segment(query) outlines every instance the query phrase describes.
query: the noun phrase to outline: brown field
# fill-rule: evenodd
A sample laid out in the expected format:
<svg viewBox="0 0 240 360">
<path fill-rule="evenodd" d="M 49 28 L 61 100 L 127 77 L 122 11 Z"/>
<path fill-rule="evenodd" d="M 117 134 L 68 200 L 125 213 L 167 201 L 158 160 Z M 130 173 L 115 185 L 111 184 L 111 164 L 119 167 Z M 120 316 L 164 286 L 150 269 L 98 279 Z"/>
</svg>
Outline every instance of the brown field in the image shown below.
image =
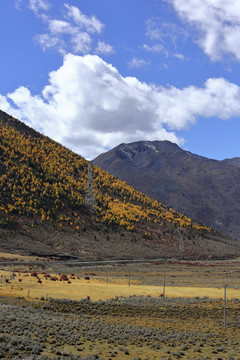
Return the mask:
<svg viewBox="0 0 240 360">
<path fill-rule="evenodd" d="M 0 345 L 0 358 L 9 359 L 90 359 L 139 359 L 143 360 L 164 359 L 240 359 L 240 261 L 197 262 L 181 261 L 173 261 L 122 265 L 116 264 L 86 267 L 73 267 L 65 263 L 47 262 L 42 267 L 35 258 L 27 258 L 15 265 L 4 256 L 6 262 L 0 266 L 0 312 L 1 316 Z M 224 327 L 224 284 L 227 285 L 226 320 L 228 327 Z M 62 274 L 66 274 L 69 280 L 60 280 Z M 163 294 L 164 272 L 165 274 L 165 298 Z"/>
</svg>

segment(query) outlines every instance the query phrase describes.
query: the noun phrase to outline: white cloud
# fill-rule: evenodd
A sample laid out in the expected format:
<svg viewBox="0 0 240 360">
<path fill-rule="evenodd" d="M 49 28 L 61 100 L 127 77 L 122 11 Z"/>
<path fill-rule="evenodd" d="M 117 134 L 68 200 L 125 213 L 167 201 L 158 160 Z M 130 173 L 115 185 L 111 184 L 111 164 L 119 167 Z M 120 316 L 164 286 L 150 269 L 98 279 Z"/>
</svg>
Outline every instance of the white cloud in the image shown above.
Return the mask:
<svg viewBox="0 0 240 360">
<path fill-rule="evenodd" d="M 149 52 L 157 53 L 161 52 L 166 54 L 167 56 L 167 52 L 164 47 L 160 44 L 153 45 L 143 44 L 141 47 L 145 50 Z"/>
<path fill-rule="evenodd" d="M 26 87 L 20 87 L 6 97 L 0 96 L 0 106 L 6 111 L 16 116 L 37 129 L 75 151 L 88 158 L 93 158 L 100 153 L 122 142 L 128 142 L 140 140 L 162 140 L 166 139 L 180 144 L 184 141 L 176 135 L 176 131 L 187 128 L 196 122 L 199 117 L 218 117 L 222 119 L 228 119 L 235 116 L 240 116 L 240 88 L 224 79 L 208 79 L 203 87 L 190 86 L 182 89 L 174 87 L 159 87 L 141 82 L 137 79 L 132 77 L 124 77 L 111 65 L 105 62 L 96 55 L 80 56 L 69 54 L 64 57 L 63 65 L 57 70 L 49 73 L 49 83 L 38 96 L 32 95 Z M 14 103 L 14 108 L 9 104 Z"/>
<path fill-rule="evenodd" d="M 60 54 L 64 55 L 68 53 L 81 54 L 87 54 L 93 50 L 94 36 L 99 35 L 105 27 L 97 17 L 93 15 L 89 17 L 81 12 L 77 7 L 64 4 L 63 17 L 59 19 L 52 18 L 46 13 L 49 9 L 49 3 L 45 0 L 30 0 L 29 5 L 30 9 L 47 24 L 46 33 L 38 34 L 34 37 L 34 43 L 40 45 L 43 51 L 51 48 L 58 51 Z M 102 41 L 98 41 L 98 43 L 95 52 L 101 54 L 109 54 L 114 52 L 113 47 L 110 45 Z"/>
<path fill-rule="evenodd" d="M 40 34 L 35 36 L 34 38 L 34 42 L 40 45 L 43 51 L 45 51 L 50 48 L 57 47 L 59 52 L 65 53 L 64 49 L 65 47 L 65 43 L 63 42 L 57 37 L 50 35 L 47 33 L 43 34 Z M 61 50 L 62 48 L 62 52 Z"/>
<path fill-rule="evenodd" d="M 180 38 L 184 39 L 188 36 L 187 35 L 186 31 L 181 27 L 174 23 L 164 22 L 158 17 L 151 17 L 153 18 L 149 18 L 146 22 L 146 36 L 150 38 L 152 41 L 156 40 L 164 43 L 165 42 L 171 42 L 175 44 L 177 39 Z"/>
<path fill-rule="evenodd" d="M 162 40 L 163 36 L 162 31 L 159 25 L 160 21 L 159 19 L 157 22 L 155 18 L 151 18 L 146 21 L 146 35 L 152 40 Z"/>
<path fill-rule="evenodd" d="M 190 86 L 183 89 L 179 89 L 174 87 L 167 88 L 161 88 L 161 90 L 158 94 L 159 99 L 161 98 L 162 107 L 161 110 L 161 115 L 165 114 L 163 119 L 163 123 L 166 123 L 170 129 L 179 130 L 186 128 L 195 123 L 198 117 L 217 117 L 224 120 L 230 119 L 232 117 L 240 115 L 240 104 L 239 100 L 240 94 L 240 87 L 222 78 L 210 78 L 205 82 L 204 87 L 200 88 L 194 86 Z"/>
<path fill-rule="evenodd" d="M 76 32 L 74 36 L 72 36 L 70 40 L 72 45 L 72 52 L 75 54 L 83 53 L 84 54 L 88 53 L 92 50 L 91 49 L 92 40 L 88 33 L 84 32 Z"/>
<path fill-rule="evenodd" d="M 71 20 L 82 29 L 85 29 L 87 32 L 92 33 L 101 33 L 104 27 L 104 23 L 103 25 L 95 16 L 88 17 L 81 12 L 77 7 L 68 5 L 69 4 L 65 4 L 65 8 L 67 9 L 66 15 L 65 16 Z"/>
<path fill-rule="evenodd" d="M 20 7 L 22 3 L 22 0 L 15 0 L 15 4 L 14 4 L 17 9 L 20 10 Z"/>
<path fill-rule="evenodd" d="M 76 53 L 88 53 L 91 49 L 92 39 L 88 33 L 79 29 L 80 28 L 73 25 L 66 21 L 62 20 L 52 19 L 54 20 L 48 20 L 48 27 L 51 34 L 43 34 L 35 36 L 35 41 L 39 43 L 44 51 L 51 47 L 56 47 L 60 53 L 65 54 L 69 51 Z M 66 41 L 62 35 L 68 35 L 68 41 Z"/>
<path fill-rule="evenodd" d="M 185 58 L 185 56 L 184 55 L 179 53 L 175 53 L 174 55 L 173 53 L 173 56 L 181 60 L 184 60 Z"/>
<path fill-rule="evenodd" d="M 21 115 L 21 113 L 16 111 L 11 105 L 8 100 L 7 97 L 0 95 L 0 108 L 3 112 L 4 111 L 10 115 L 13 116 L 17 117 Z"/>
<path fill-rule="evenodd" d="M 140 47 L 145 50 L 152 53 L 163 53 L 166 57 L 170 57 L 170 56 L 178 58 L 182 60 L 185 59 L 183 55 L 176 53 L 176 51 L 179 40 L 184 41 L 186 40 L 187 36 L 186 30 L 176 24 L 163 21 L 158 17 L 150 17 L 146 22 L 146 34 L 145 32 L 146 37 L 150 39 L 150 43 L 144 44 Z"/>
<path fill-rule="evenodd" d="M 97 47 L 95 51 L 98 54 L 110 54 L 114 52 L 114 50 L 112 46 L 104 42 L 100 41 L 98 41 L 98 43 Z"/>
<path fill-rule="evenodd" d="M 172 3 L 179 16 L 185 21 L 197 27 L 198 31 L 197 35 L 199 44 L 204 51 L 214 62 L 222 59 L 225 54 L 230 54 L 240 62 L 240 0 L 187 0 L 167 0 Z"/>
<path fill-rule="evenodd" d="M 135 57 L 136 58 L 134 58 L 129 62 L 128 63 L 129 67 L 132 68 L 142 68 L 148 65 L 149 63 L 146 61 L 142 59 L 139 59 Z"/>
<path fill-rule="evenodd" d="M 29 8 L 36 14 L 34 15 L 39 15 L 39 14 L 41 11 L 44 12 L 48 11 L 50 7 L 50 3 L 46 0 L 29 0 Z"/>
<path fill-rule="evenodd" d="M 48 25 L 48 27 L 51 33 L 57 35 L 57 34 L 72 33 L 73 29 L 74 29 L 71 25 L 71 24 L 63 20 L 62 20 L 52 19 L 54 20 L 49 20 Z"/>
<path fill-rule="evenodd" d="M 139 47 L 150 53 L 156 53 L 154 54 L 160 53 L 165 54 L 163 55 L 167 58 L 170 57 L 174 57 L 180 60 L 186 60 L 186 59 L 184 55 L 180 53 L 175 53 L 171 51 L 168 51 L 163 45 L 159 44 L 152 45 L 144 44 Z M 134 65 L 135 60 L 133 58 L 133 65 Z M 145 66 L 147 64 L 146 62 Z M 133 67 L 135 66 L 131 66 Z M 137 63 L 136 64 L 137 66 Z"/>
</svg>

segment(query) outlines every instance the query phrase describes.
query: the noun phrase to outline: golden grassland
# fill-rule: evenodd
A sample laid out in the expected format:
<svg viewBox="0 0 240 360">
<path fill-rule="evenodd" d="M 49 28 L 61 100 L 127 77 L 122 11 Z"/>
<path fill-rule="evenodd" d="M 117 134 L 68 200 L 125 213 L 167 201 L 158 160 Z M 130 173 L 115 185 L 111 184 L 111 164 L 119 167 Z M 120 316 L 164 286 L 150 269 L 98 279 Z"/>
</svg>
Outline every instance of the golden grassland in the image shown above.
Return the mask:
<svg viewBox="0 0 240 360">
<path fill-rule="evenodd" d="M 198 297 L 221 298 L 224 296 L 223 287 L 204 287 L 203 283 L 201 287 L 188 285 L 188 286 L 165 285 L 165 291 L 163 288 L 163 283 L 158 285 L 142 285 L 140 281 L 132 279 L 128 277 L 123 277 L 99 276 L 85 275 L 75 273 L 68 275 L 68 280 L 63 281 L 60 274 L 38 273 L 37 277 L 31 275 L 35 272 L 14 272 L 1 270 L 0 275 L 1 280 L 0 287 L 0 296 L 22 297 L 34 299 L 46 298 L 79 300 L 89 298 L 93 301 L 106 300 L 117 297 L 141 296 L 139 295 L 156 297 L 163 296 L 164 291 L 167 297 Z M 227 288 L 227 297 L 240 299 L 240 288 Z M 10 279 L 14 273 L 14 278 Z"/>
<path fill-rule="evenodd" d="M 49 259 L 2 252 L 0 256 L 1 263 L 0 268 L 0 295 L 16 297 L 22 296 L 33 299 L 51 297 L 57 299 L 63 299 L 80 300 L 89 297 L 92 301 L 107 300 L 116 297 L 125 297 L 142 295 L 155 297 L 162 296 L 164 290 L 167 297 L 202 297 L 219 298 L 223 297 L 223 289 L 226 284 L 228 298 L 240 298 L 240 290 L 239 274 L 240 270 L 240 259 L 225 261 L 178 261 L 170 260 L 162 262 L 148 262 L 141 264 L 116 264 L 69 267 L 67 264 L 50 261 Z M 13 265 L 12 260 L 18 261 L 18 265 Z M 66 275 L 63 281 L 63 274 Z"/>
<path fill-rule="evenodd" d="M 0 259 L 2 259 L 3 260 L 4 258 L 8 260 L 13 260 L 26 261 L 30 262 L 32 261 L 36 261 L 36 257 L 34 256 L 29 256 L 25 255 L 17 254 L 10 253 L 0 252 Z M 45 260 L 44 256 L 43 258 L 42 256 L 41 260 Z"/>
<path fill-rule="evenodd" d="M 55 299 L 65 299 L 78 300 L 85 299 L 89 296 L 92 301 L 105 300 L 118 297 L 140 296 L 140 295 L 153 297 L 162 296 L 163 292 L 163 286 L 156 286 L 138 285 L 135 281 L 131 283 L 130 288 L 126 279 L 120 280 L 120 283 L 107 283 L 97 279 L 85 280 L 83 279 L 75 281 L 71 280 L 71 284 L 64 282 L 52 281 L 43 279 L 43 284 L 39 284 L 31 278 L 20 277 L 24 280 L 19 285 L 17 275 L 15 281 L 10 281 L 10 283 L 2 285 L 0 283 L 0 295 L 17 297 L 20 296 L 28 297 L 28 290 L 30 291 L 29 296 L 31 299 L 43 297 L 51 297 Z M 223 298 L 224 295 L 223 288 L 186 287 L 166 286 L 165 289 L 165 293 L 167 297 L 198 297 Z M 240 299 L 240 289 L 227 289 L 227 297 Z M 0 273 L 4 276 L 9 275 L 9 273 Z"/>
<path fill-rule="evenodd" d="M 212 359 L 237 360 L 240 352 L 239 338 L 240 334 L 240 300 L 239 278 L 240 260 L 215 262 L 175 262 L 96 266 L 72 268 L 45 262 L 49 266 L 43 270 L 33 256 L 19 265 L 14 265 L 9 262 L 4 266 L 0 266 L 0 307 L 4 315 L 2 319 L 5 339 L 10 345 L 22 341 L 21 345 L 25 350 L 15 349 L 23 356 L 30 355 L 29 351 L 35 351 L 40 340 L 45 346 L 40 352 L 48 359 L 75 356 L 95 358 L 123 360 L 130 359 L 152 360 L 180 358 L 194 360 Z M 227 282 L 227 328 L 223 327 L 223 286 Z M 31 339 L 32 343 L 25 344 L 22 339 L 21 324 L 25 326 L 23 333 Z M 163 296 L 163 273 L 166 281 L 165 298 Z M 4 357 L 11 360 L 11 355 L 6 351 Z M 69 280 L 61 280 L 63 273 Z M 8 307 L 13 305 L 12 309 L 8 314 Z M 15 253 L 7 257 L 16 258 Z"/>
</svg>

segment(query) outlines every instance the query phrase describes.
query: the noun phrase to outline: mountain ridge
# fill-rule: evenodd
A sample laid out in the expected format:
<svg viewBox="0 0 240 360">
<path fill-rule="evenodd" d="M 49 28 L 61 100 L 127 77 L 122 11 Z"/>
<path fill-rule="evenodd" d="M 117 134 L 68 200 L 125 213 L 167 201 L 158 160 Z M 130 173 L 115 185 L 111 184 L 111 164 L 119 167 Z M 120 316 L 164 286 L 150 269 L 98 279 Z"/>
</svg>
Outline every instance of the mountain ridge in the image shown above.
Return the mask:
<svg viewBox="0 0 240 360">
<path fill-rule="evenodd" d="M 238 224 L 240 207 L 239 203 L 240 197 L 239 184 L 240 168 L 240 158 L 220 160 L 209 159 L 182 149 L 179 146 L 168 141 L 140 141 L 128 144 L 121 144 L 108 152 L 100 155 L 93 160 L 93 163 L 108 171 L 126 182 L 135 188 L 179 211 L 191 217 L 195 220 L 208 225 L 230 236 L 240 239 L 240 227 Z"/>
</svg>

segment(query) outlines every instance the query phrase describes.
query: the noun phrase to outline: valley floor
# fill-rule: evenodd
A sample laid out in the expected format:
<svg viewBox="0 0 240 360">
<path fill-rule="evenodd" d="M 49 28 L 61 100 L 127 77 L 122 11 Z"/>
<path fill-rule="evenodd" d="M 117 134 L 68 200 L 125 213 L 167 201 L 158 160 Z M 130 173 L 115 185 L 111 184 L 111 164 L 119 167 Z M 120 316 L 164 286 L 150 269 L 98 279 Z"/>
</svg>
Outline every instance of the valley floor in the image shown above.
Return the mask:
<svg viewBox="0 0 240 360">
<path fill-rule="evenodd" d="M 75 301 L 67 300 L 50 300 L 38 302 L 21 299 L 0 298 L 0 320 L 1 324 L 0 343 L 0 357 L 6 359 L 120 359 L 136 359 L 140 360 L 163 359 L 239 359 L 240 347 L 240 321 L 239 316 L 240 300 L 232 300 L 228 301 L 227 311 L 228 325 L 225 329 L 223 325 L 223 301 L 219 299 L 154 298 L 150 297 L 137 296 L 129 298 L 114 299 L 106 301 L 92 302 L 88 300 Z"/>
<path fill-rule="evenodd" d="M 11 256 L 6 254 L 4 259 L 5 263 L 0 268 L 0 358 L 19 360 L 77 359 L 156 360 L 192 359 L 201 360 L 240 360 L 240 284 L 239 279 L 240 265 L 239 261 L 204 262 L 174 261 L 124 265 L 114 264 L 105 266 L 73 267 L 66 263 L 46 262 L 45 268 L 34 258 L 18 258 L 18 269 L 12 262 Z M 224 312 L 223 285 L 227 284 L 226 325 L 224 328 Z M 68 281 L 61 280 L 63 273 L 68 277 Z M 163 284 L 165 272 L 165 298 Z"/>
</svg>

